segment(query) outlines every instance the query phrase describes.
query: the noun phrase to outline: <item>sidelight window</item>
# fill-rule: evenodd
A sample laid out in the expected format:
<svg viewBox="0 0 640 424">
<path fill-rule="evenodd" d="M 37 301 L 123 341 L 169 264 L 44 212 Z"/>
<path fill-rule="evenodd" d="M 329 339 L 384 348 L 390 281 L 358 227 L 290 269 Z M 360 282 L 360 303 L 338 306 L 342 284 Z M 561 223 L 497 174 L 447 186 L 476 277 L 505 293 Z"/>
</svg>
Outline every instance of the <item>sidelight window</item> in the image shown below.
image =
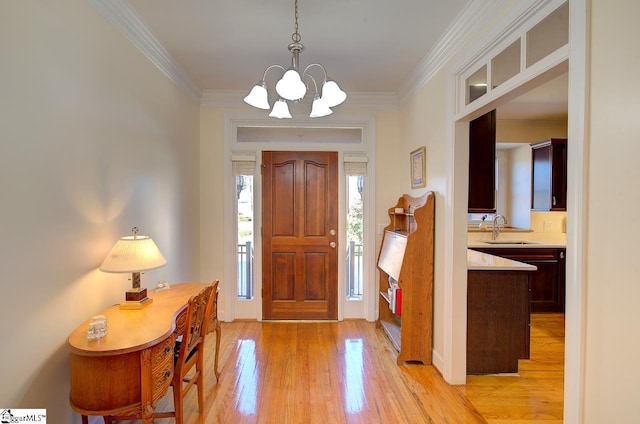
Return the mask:
<svg viewBox="0 0 640 424">
<path fill-rule="evenodd" d="M 237 298 L 249 300 L 254 298 L 254 280 L 253 276 L 254 260 L 253 254 L 254 248 L 254 206 L 253 202 L 254 194 L 254 179 L 255 159 L 252 157 L 234 157 L 233 160 L 233 175 L 235 179 L 235 199 L 237 247 Z"/>
<path fill-rule="evenodd" d="M 347 201 L 346 234 L 347 238 L 346 243 L 346 298 L 349 300 L 362 300 L 364 292 L 363 290 L 364 282 L 364 212 L 364 197 L 366 178 L 367 165 L 366 158 L 360 157 L 352 157 L 350 158 L 345 158 L 346 190 Z"/>
</svg>

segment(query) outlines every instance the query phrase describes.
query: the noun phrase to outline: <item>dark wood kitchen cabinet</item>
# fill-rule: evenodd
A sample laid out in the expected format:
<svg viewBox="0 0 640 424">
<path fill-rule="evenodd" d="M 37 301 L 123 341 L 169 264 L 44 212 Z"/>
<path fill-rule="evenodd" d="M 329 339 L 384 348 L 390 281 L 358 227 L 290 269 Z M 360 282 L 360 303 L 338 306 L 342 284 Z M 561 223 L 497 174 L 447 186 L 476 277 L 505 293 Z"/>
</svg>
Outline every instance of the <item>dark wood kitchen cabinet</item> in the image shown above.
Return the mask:
<svg viewBox="0 0 640 424">
<path fill-rule="evenodd" d="M 495 167 L 496 145 L 496 110 L 492 111 L 475 119 L 470 122 L 469 131 L 469 170 L 468 213 L 495 213 L 496 209 L 495 200 Z"/>
<path fill-rule="evenodd" d="M 532 200 L 531 209 L 538 211 L 566 211 L 567 171 L 567 139 L 554 138 L 541 142 L 532 144 Z"/>
<path fill-rule="evenodd" d="M 477 248 L 472 249 L 493 255 L 502 257 L 537 266 L 537 270 L 530 273 L 529 283 L 531 291 L 531 312 L 564 312 L 565 304 L 565 248 Z"/>
<path fill-rule="evenodd" d="M 502 271 L 490 270 L 484 271 L 468 270 L 467 306 L 467 374 L 509 373 L 518 372 L 518 359 L 530 359 L 530 308 L 529 271 Z"/>
</svg>

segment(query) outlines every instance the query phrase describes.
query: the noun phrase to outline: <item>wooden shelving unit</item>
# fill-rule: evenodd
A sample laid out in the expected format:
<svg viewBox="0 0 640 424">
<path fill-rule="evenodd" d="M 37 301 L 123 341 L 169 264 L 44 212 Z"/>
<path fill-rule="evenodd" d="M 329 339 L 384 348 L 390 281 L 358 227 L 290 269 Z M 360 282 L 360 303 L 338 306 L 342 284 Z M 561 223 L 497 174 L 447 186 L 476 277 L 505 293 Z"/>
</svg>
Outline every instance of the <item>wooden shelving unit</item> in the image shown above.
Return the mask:
<svg viewBox="0 0 640 424">
<path fill-rule="evenodd" d="M 433 263 L 435 194 L 427 191 L 422 197 L 414 197 L 403 195 L 395 206 L 389 209 L 390 223 L 385 229 L 378 259 L 378 268 L 380 272 L 380 301 L 378 327 L 383 329 L 399 353 L 397 359 L 398 365 L 411 360 L 429 365 L 432 361 L 433 314 Z M 389 307 L 390 299 L 387 293 L 390 277 L 396 281 L 402 290 L 402 312 L 400 317 L 393 313 Z"/>
</svg>

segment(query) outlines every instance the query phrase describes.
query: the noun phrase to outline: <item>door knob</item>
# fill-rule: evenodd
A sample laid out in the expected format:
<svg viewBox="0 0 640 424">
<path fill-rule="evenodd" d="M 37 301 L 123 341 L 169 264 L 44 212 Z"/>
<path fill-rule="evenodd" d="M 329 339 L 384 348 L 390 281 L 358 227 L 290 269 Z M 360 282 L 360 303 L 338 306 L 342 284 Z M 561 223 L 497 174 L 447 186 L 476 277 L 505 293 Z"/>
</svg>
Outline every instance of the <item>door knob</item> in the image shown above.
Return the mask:
<svg viewBox="0 0 640 424">
<path fill-rule="evenodd" d="M 330 230 L 330 235 L 334 236 L 336 235 L 336 231 L 333 229 Z"/>
<path fill-rule="evenodd" d="M 332 241 L 329 245 L 330 247 L 335 249 L 336 247 L 336 243 Z"/>
</svg>

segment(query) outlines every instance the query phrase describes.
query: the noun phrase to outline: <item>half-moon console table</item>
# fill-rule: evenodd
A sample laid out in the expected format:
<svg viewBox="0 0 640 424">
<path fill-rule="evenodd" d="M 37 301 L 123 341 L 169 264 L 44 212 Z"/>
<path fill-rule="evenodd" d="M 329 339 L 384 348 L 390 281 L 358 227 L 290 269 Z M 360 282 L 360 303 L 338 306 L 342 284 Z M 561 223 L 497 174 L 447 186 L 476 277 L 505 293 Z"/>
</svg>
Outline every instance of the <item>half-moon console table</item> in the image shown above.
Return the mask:
<svg viewBox="0 0 640 424">
<path fill-rule="evenodd" d="M 86 334 L 89 322 L 85 322 L 72 332 L 68 340 L 70 355 L 70 406 L 82 416 L 86 424 L 88 415 L 106 416 L 111 415 L 139 414 L 144 423 L 152 423 L 155 404 L 169 389 L 174 369 L 175 320 L 180 311 L 188 305 L 189 298 L 202 290 L 207 285 L 203 283 L 186 283 L 173 285 L 167 290 L 152 293 L 153 303 L 141 310 L 124 310 L 115 305 L 102 312 L 107 318 L 108 334 L 99 340 L 88 340 Z"/>
</svg>

